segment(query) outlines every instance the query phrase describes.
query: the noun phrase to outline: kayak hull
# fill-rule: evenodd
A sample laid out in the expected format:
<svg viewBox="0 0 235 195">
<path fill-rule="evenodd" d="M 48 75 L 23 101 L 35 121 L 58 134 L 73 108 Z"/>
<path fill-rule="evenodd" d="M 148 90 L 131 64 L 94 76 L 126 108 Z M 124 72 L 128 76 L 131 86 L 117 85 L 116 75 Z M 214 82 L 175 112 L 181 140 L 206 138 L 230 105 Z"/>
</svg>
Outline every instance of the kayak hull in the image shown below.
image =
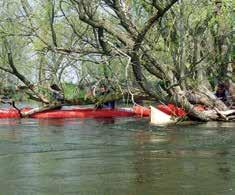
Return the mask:
<svg viewBox="0 0 235 195">
<path fill-rule="evenodd" d="M 106 109 L 102 109 L 98 110 L 90 108 L 80 108 L 82 109 L 62 110 L 55 110 L 45 111 L 38 113 L 33 114 L 28 117 L 31 118 L 45 119 L 56 118 L 101 118 L 120 117 L 129 117 L 134 115 L 134 112 L 120 109 L 111 109 L 113 110 Z M 0 109 L 0 118 L 20 118 L 20 115 L 18 111 L 14 109 Z"/>
<path fill-rule="evenodd" d="M 0 118 L 20 118 L 20 115 L 18 111 L 14 109 L 0 109 Z"/>
</svg>

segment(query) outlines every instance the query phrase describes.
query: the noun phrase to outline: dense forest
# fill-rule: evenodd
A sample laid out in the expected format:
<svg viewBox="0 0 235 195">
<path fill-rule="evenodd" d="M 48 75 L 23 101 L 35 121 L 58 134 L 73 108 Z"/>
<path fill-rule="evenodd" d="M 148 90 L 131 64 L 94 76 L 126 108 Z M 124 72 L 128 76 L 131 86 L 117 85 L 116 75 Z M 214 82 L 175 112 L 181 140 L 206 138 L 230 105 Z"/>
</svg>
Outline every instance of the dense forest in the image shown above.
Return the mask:
<svg viewBox="0 0 235 195">
<path fill-rule="evenodd" d="M 171 102 L 184 108 L 191 118 L 204 121 L 221 119 L 225 116 L 219 112 L 229 110 L 229 106 L 215 96 L 214 92 L 218 83 L 225 82 L 231 90 L 230 96 L 234 103 L 235 43 L 235 1 L 231 0 L 84 0 L 2 0 L 0 8 L 0 90 L 1 94 L 8 93 L 14 94 L 16 99 L 22 96 L 48 105 L 52 103 L 48 86 L 54 83 L 58 84 L 63 91 L 66 103 L 79 104 L 90 102 L 95 103 L 113 99 L 129 98 L 134 104 L 137 98 L 149 99 L 166 103 Z M 98 97 L 93 94 L 101 83 L 107 85 L 112 92 L 108 97 Z M 200 112 L 194 109 L 194 105 L 200 103 L 212 109 L 204 112 Z"/>
</svg>

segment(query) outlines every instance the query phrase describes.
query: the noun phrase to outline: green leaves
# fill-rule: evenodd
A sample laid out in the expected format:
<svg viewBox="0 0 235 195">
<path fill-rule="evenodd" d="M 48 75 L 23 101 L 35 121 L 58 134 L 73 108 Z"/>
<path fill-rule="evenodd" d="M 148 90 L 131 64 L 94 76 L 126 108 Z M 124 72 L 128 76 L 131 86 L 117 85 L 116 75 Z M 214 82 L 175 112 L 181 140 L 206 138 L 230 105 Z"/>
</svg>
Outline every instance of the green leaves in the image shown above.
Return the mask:
<svg viewBox="0 0 235 195">
<path fill-rule="evenodd" d="M 171 1 L 165 0 L 129 0 L 117 1 L 120 5 L 122 14 L 118 13 L 113 1 L 107 0 L 103 1 L 97 0 L 88 1 L 84 0 L 79 1 L 65 0 L 61 1 L 53 0 L 3 0 L 0 9 L 0 41 L 1 45 L 0 58 L 0 66 L 8 69 L 7 51 L 3 44 L 5 39 L 12 50 L 13 59 L 17 69 L 33 83 L 40 85 L 45 85 L 51 82 L 65 83 L 69 80 L 65 73 L 72 75 L 70 81 L 75 83 L 85 77 L 89 77 L 88 82 L 94 83 L 104 79 L 111 85 L 121 88 L 127 84 L 126 79 L 133 80 L 133 70 L 129 67 L 136 68 L 132 63 L 128 64 L 129 56 L 133 56 L 133 46 L 135 39 L 151 17 L 166 6 Z M 151 82 L 162 79 L 169 73 L 173 79 L 184 77 L 193 77 L 196 83 L 197 76 L 202 68 L 206 78 L 210 74 L 218 73 L 222 66 L 234 57 L 233 33 L 235 20 L 234 11 L 235 3 L 231 0 L 224 0 L 216 15 L 215 10 L 216 6 L 214 1 L 200 0 L 184 0 L 178 2 L 162 17 L 150 25 L 143 37 L 137 57 L 140 62 L 142 76 Z M 69 97 L 80 96 L 78 91 L 74 91 L 71 86 L 65 86 Z M 160 67 L 167 72 L 161 73 Z M 19 82 L 16 78 L 12 77 L 15 82 Z M 216 71 L 209 71 L 212 67 Z"/>
</svg>

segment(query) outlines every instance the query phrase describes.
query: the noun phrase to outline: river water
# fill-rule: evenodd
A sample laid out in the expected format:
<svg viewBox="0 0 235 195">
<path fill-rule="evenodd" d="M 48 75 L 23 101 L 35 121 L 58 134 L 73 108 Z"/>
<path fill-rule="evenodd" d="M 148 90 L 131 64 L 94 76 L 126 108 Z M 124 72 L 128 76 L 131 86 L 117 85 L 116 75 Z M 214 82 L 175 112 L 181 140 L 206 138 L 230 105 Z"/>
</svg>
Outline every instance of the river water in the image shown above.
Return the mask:
<svg viewBox="0 0 235 195">
<path fill-rule="evenodd" d="M 0 194 L 57 194 L 81 194 L 118 195 L 125 194 L 136 195 L 140 194 L 147 195 L 155 194 L 166 195 L 222 195 L 235 195 L 235 123 L 223 123 L 189 124 L 165 127 L 158 127 L 150 125 L 147 119 L 135 118 L 118 118 L 114 119 L 59 119 L 47 120 L 25 119 L 18 120 L 0 119 Z"/>
</svg>

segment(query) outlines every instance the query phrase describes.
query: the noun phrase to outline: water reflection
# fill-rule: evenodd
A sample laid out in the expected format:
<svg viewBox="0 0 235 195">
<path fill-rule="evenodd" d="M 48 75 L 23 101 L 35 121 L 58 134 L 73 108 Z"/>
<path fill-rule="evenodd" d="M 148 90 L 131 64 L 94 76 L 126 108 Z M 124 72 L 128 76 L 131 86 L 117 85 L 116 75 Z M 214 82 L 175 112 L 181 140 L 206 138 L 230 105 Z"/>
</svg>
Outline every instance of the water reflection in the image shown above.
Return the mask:
<svg viewBox="0 0 235 195">
<path fill-rule="evenodd" d="M 234 126 L 234 122 L 219 122 L 213 121 L 211 122 L 210 122 L 198 124 L 198 127 L 209 128 L 217 128 L 215 129 L 224 128 L 234 128 L 235 124 Z"/>
<path fill-rule="evenodd" d="M 21 120 L 19 119 L 0 119 L 0 126 L 5 125 L 9 126 L 13 126 L 21 124 Z"/>
<path fill-rule="evenodd" d="M 138 145 L 140 145 L 150 143 L 159 143 L 168 141 L 169 138 L 168 137 L 164 135 L 158 134 L 155 132 L 143 130 L 137 130 L 134 135 L 135 138 L 138 143 Z"/>
<path fill-rule="evenodd" d="M 134 163 L 134 167 L 136 174 L 135 180 L 137 184 L 143 184 L 153 180 L 155 172 L 153 170 L 152 164 L 154 160 L 153 161 L 151 150 L 147 149 L 147 148 L 150 144 L 156 142 L 152 140 L 154 140 L 163 141 L 162 136 L 158 136 L 157 134 L 150 131 L 141 130 L 137 130 L 134 135 L 134 139 L 136 140 L 136 145 L 135 150 L 136 152 L 135 157 L 136 157 L 133 163 Z"/>
<path fill-rule="evenodd" d="M 39 125 L 44 126 L 62 126 L 77 125 L 81 125 L 85 122 L 83 120 L 71 119 L 39 119 L 38 121 Z"/>
<path fill-rule="evenodd" d="M 108 124 L 114 124 L 115 122 L 115 118 L 95 118 L 94 120 L 99 124 L 105 124 L 103 125 Z"/>
<path fill-rule="evenodd" d="M 192 195 L 205 194 L 233 194 L 235 179 L 233 175 L 235 168 L 235 137 L 234 126 L 221 124 L 210 127 L 206 124 L 166 127 L 157 127 L 149 125 L 147 120 L 130 118 L 126 119 L 118 119 L 64 119 L 42 120 L 27 119 L 19 120 L 0 120 L 0 172 L 1 176 L 0 183 L 1 193 L 6 194 L 55 194 L 152 194 L 188 194 Z"/>
</svg>

